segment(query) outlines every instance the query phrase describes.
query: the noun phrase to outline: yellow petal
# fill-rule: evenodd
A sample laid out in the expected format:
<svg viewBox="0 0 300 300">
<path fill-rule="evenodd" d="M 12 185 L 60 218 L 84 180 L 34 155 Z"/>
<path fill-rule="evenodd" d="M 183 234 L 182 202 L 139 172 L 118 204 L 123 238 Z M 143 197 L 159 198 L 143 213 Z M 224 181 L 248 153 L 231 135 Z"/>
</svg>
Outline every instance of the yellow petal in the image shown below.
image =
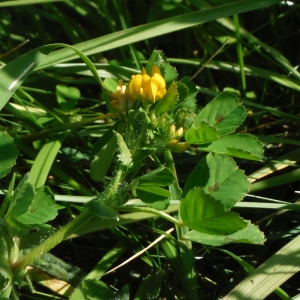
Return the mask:
<svg viewBox="0 0 300 300">
<path fill-rule="evenodd" d="M 153 79 L 156 83 L 158 85 L 159 89 L 164 88 L 166 87 L 166 83 L 165 80 L 160 74 L 156 73 L 150 78 L 154 78 Z"/>
<path fill-rule="evenodd" d="M 147 70 L 143 67 L 142 66 L 141 75 L 143 75 L 147 74 L 146 71 Z"/>
<path fill-rule="evenodd" d="M 142 89 L 141 91 L 142 83 L 142 79 L 143 79 L 141 74 L 136 74 L 138 75 L 133 75 L 131 80 L 129 84 L 129 91 L 132 97 L 135 98 L 139 98 L 143 93 Z"/>
<path fill-rule="evenodd" d="M 152 67 L 151 74 L 153 77 L 155 73 L 156 75 L 156 73 L 160 75 L 161 75 L 161 73 L 160 69 L 157 65 L 153 65 Z"/>
</svg>

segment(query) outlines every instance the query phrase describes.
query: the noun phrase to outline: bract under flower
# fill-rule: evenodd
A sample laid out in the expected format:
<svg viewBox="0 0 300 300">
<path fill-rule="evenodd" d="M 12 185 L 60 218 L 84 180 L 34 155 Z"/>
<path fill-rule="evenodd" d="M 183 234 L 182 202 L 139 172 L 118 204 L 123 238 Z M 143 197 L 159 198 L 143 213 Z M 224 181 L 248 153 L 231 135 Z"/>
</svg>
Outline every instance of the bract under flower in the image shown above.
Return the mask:
<svg viewBox="0 0 300 300">
<path fill-rule="evenodd" d="M 142 68 L 141 74 L 133 75 L 131 80 L 129 84 L 129 91 L 132 98 L 136 99 L 140 99 L 143 101 L 147 101 L 153 103 L 158 100 L 162 98 L 166 93 L 166 84 L 165 80 L 162 76 L 159 67 L 153 64 L 152 68 L 151 77 L 147 74 L 145 68 Z"/>
</svg>

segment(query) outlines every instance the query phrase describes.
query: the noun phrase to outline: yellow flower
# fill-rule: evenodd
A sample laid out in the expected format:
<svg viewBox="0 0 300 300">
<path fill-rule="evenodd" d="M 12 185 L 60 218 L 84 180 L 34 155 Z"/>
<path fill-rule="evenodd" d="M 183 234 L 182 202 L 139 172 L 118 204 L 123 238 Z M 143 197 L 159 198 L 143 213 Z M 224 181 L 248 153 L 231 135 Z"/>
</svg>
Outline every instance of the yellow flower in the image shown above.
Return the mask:
<svg viewBox="0 0 300 300">
<path fill-rule="evenodd" d="M 124 111 L 131 108 L 134 102 L 134 99 L 130 97 L 130 96 L 127 91 L 125 85 L 123 85 L 123 80 L 119 80 L 116 89 L 115 93 L 113 93 L 110 95 L 111 101 L 112 102 L 110 102 L 113 107 L 121 111 Z"/>
<path fill-rule="evenodd" d="M 153 64 L 152 68 L 151 77 L 147 74 L 145 68 L 142 68 L 141 74 L 133 75 L 131 80 L 129 84 L 129 91 L 132 98 L 136 99 L 140 99 L 143 101 L 148 101 L 152 103 L 162 98 L 166 93 L 166 84 L 165 80 L 161 75 L 159 67 Z"/>
</svg>

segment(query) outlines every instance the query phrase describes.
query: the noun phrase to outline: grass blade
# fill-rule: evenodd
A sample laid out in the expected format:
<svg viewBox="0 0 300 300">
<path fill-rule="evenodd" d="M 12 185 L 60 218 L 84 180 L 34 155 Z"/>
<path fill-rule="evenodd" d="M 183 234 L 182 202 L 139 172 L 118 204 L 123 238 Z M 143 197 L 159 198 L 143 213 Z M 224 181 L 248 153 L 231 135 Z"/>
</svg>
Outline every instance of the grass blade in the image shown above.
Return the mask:
<svg viewBox="0 0 300 300">
<path fill-rule="evenodd" d="M 296 273 L 300 270 L 300 235 L 299 235 L 282 248 L 248 276 L 228 294 L 222 300 L 248 299 L 264 299 L 278 287 Z"/>
<path fill-rule="evenodd" d="M 128 45 L 137 42 L 187 28 L 191 27 L 224 17 L 249 11 L 272 5 L 281 2 L 278 0 L 270 0 L 266 1 L 258 0 L 245 0 L 224 5 L 201 11 L 194 12 L 158 21 L 123 30 L 81 43 L 74 45 L 77 49 L 86 55 L 90 55 Z M 62 49 L 51 54 L 37 69 L 43 69 L 55 64 L 71 60 L 76 58 L 76 55 L 69 49 Z"/>
</svg>

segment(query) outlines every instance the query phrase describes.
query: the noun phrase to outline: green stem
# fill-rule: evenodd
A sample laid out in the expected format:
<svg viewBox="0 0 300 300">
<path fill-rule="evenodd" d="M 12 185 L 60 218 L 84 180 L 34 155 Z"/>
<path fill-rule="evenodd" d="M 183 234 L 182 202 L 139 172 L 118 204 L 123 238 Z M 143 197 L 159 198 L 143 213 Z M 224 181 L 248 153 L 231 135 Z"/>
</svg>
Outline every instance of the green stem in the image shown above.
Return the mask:
<svg viewBox="0 0 300 300">
<path fill-rule="evenodd" d="M 244 67 L 243 52 L 241 40 L 240 31 L 239 20 L 238 15 L 234 15 L 233 18 L 234 20 L 235 30 L 237 41 L 237 53 L 240 67 L 241 85 L 242 92 L 242 96 L 245 97 L 246 89 L 246 79 Z"/>
<path fill-rule="evenodd" d="M 126 206 L 117 207 L 118 211 L 131 212 L 139 212 L 150 213 L 156 215 L 169 221 L 180 227 L 182 226 L 182 223 L 178 220 L 166 213 L 162 211 L 159 211 L 153 208 L 148 207 L 144 207 Z"/>
<path fill-rule="evenodd" d="M 60 229 L 55 233 L 48 239 L 36 247 L 29 253 L 20 259 L 12 265 L 12 269 L 14 274 L 18 274 L 19 272 L 38 258 L 49 251 L 65 239 L 70 235 L 81 227 L 93 218 L 93 214 L 87 207 L 82 213 L 66 225 Z"/>
<path fill-rule="evenodd" d="M 169 186 L 172 199 L 173 200 L 180 200 L 181 198 L 181 190 L 179 186 L 178 181 L 177 175 L 173 158 L 171 151 L 167 149 L 168 150 L 164 150 L 164 157 L 166 165 L 173 173 L 176 181 Z"/>
<path fill-rule="evenodd" d="M 191 241 L 186 240 L 182 237 L 190 230 L 187 226 L 182 226 L 182 223 L 180 220 L 180 216 L 178 216 L 179 220 L 180 221 L 176 220 L 181 224 L 181 226 L 176 225 L 177 235 L 180 242 L 186 246 L 186 250 L 180 248 L 181 259 L 183 268 L 180 275 L 183 273 L 186 279 L 185 290 L 189 291 L 189 294 L 187 298 L 188 299 L 198 300 L 197 291 L 198 289 L 195 269 L 194 264 L 194 260 Z M 172 154 L 170 150 L 165 150 L 164 155 L 166 166 L 171 169 L 176 179 L 174 183 L 171 185 L 169 187 L 172 199 L 181 199 L 181 190 L 179 186 L 176 171 L 174 162 Z"/>
<path fill-rule="evenodd" d="M 14 139 L 20 140 L 33 141 L 48 137 L 48 136 L 53 134 L 59 132 L 65 131 L 71 129 L 71 130 L 79 128 L 83 126 L 94 122 L 100 120 L 112 117 L 116 115 L 117 114 L 106 114 L 108 115 L 103 115 L 95 117 L 82 120 L 82 121 L 60 125 L 57 126 L 52 128 L 42 130 L 42 131 L 17 137 Z"/>
</svg>

